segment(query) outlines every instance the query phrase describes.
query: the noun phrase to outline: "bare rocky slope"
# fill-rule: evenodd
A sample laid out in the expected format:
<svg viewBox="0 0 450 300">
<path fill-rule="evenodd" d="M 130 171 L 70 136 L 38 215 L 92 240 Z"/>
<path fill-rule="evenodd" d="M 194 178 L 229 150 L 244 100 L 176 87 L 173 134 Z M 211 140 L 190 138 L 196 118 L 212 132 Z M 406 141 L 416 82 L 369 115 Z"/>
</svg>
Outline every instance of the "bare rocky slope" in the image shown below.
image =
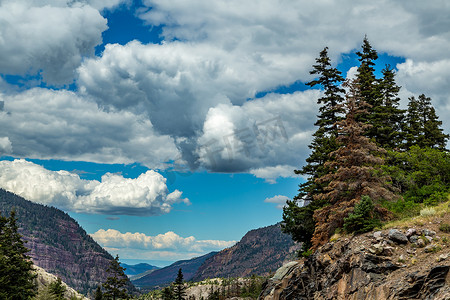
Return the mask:
<svg viewBox="0 0 450 300">
<path fill-rule="evenodd" d="M 35 273 L 37 274 L 35 281 L 39 290 L 44 289 L 50 285 L 50 283 L 54 282 L 58 279 L 57 278 L 56 276 L 47 272 L 43 269 L 37 266 L 34 266 Z M 80 294 L 71 287 L 66 284 L 66 283 L 62 281 L 62 285 L 66 288 L 64 295 L 64 299 L 72 299 L 74 298 L 82 300 L 89 300 L 89 299 Z"/>
<path fill-rule="evenodd" d="M 342 237 L 330 242 L 319 248 L 316 252 L 306 259 L 291 262 L 280 268 L 272 278 L 267 281 L 259 298 L 264 300 L 281 299 L 291 300 L 300 299 L 371 299 L 375 300 L 394 299 L 450 299 L 450 233 L 439 230 L 441 223 L 449 224 L 450 219 L 448 211 L 445 215 L 437 217 L 430 217 L 422 224 L 409 224 L 366 234 Z"/>
<path fill-rule="evenodd" d="M 205 261 L 200 267 L 192 279 L 194 281 L 200 281 L 207 278 L 228 277 L 244 277 L 252 275 L 267 275 L 279 268 L 285 262 L 293 258 L 295 250 L 299 249 L 299 245 L 295 244 L 290 236 L 281 232 L 280 224 L 277 224 L 249 231 L 237 244 L 229 248 L 223 250 Z"/>
<path fill-rule="evenodd" d="M 59 277 L 70 286 L 81 293 L 86 294 L 92 291 L 108 277 L 106 271 L 113 257 L 92 239 L 78 223 L 67 214 L 58 209 L 34 203 L 0 188 L 0 213 L 7 216 L 14 207 L 18 219 L 19 231 L 27 242 L 25 246 L 30 249 L 29 254 L 34 264 Z M 130 288 L 134 289 L 130 282 Z"/>
</svg>

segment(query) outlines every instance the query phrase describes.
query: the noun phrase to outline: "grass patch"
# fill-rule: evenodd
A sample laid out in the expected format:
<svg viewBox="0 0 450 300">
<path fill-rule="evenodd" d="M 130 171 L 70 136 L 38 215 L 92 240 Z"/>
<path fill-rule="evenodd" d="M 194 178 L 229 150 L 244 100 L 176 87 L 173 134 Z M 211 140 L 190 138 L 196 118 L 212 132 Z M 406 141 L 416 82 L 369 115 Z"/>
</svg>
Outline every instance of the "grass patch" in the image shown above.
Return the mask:
<svg viewBox="0 0 450 300">
<path fill-rule="evenodd" d="M 384 224 L 383 229 L 387 229 L 396 227 L 399 228 L 405 228 L 413 226 L 422 226 L 427 223 L 432 222 L 435 218 L 437 216 L 443 217 L 445 214 L 450 213 L 450 198 L 449 201 L 445 202 L 433 207 L 429 208 L 424 208 L 418 211 L 416 215 L 414 216 L 399 218 L 395 220 L 388 222 Z"/>
</svg>

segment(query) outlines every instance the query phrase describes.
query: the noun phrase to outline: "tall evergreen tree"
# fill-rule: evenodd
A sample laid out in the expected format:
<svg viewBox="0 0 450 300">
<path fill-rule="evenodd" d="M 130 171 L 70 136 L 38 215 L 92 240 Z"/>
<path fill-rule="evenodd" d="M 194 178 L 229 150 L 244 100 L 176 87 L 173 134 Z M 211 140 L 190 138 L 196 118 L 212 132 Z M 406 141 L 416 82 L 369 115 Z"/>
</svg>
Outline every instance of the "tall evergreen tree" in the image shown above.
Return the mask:
<svg viewBox="0 0 450 300">
<path fill-rule="evenodd" d="M 382 141 L 385 139 L 379 135 L 385 133 L 383 129 L 380 133 L 379 131 L 383 126 L 385 114 L 385 110 L 383 107 L 383 99 L 382 95 L 383 83 L 383 79 L 378 80 L 375 75 L 375 62 L 378 58 L 377 50 L 373 49 L 366 35 L 361 46 L 361 51 L 356 52 L 360 65 L 357 70 L 357 76 L 360 88 L 360 100 L 365 102 L 369 109 L 367 109 L 359 113 L 356 120 L 373 126 L 368 127 L 364 133 L 368 137 L 376 141 Z M 395 86 L 390 87 L 385 87 L 395 89 Z"/>
<path fill-rule="evenodd" d="M 324 163 L 329 160 L 329 154 L 338 148 L 336 138 L 338 134 L 335 123 L 342 119 L 343 110 L 337 105 L 342 103 L 344 99 L 342 95 L 345 91 L 340 86 L 344 79 L 341 75 L 341 72 L 331 66 L 331 61 L 328 55 L 328 48 L 326 47 L 320 53 L 310 74 L 319 76 L 316 79 L 306 84 L 312 88 L 318 85 L 322 87 L 324 91 L 324 96 L 318 99 L 317 102 L 320 106 L 316 122 L 314 125 L 319 127 L 313 135 L 313 140 L 310 146 L 311 154 L 306 160 L 307 164 L 300 170 L 295 170 L 294 172 L 301 175 L 308 176 L 307 182 L 300 185 L 300 189 L 296 199 L 300 199 L 304 196 L 314 194 L 323 190 L 323 185 L 318 185 L 315 180 L 327 171 L 324 170 Z"/>
<path fill-rule="evenodd" d="M 28 299 L 32 297 L 36 294 L 36 287 L 34 280 L 37 275 L 33 273 L 33 264 L 28 255 L 29 250 L 24 246 L 24 242 L 18 232 L 17 220 L 15 216 L 15 211 L 13 210 L 8 218 L 4 217 L 0 215 L 0 299 L 9 299 L 13 300 L 20 299 Z"/>
<path fill-rule="evenodd" d="M 353 210 L 354 206 L 360 200 L 362 195 L 366 195 L 375 200 L 384 199 L 392 199 L 396 196 L 390 191 L 388 183 L 389 178 L 381 174 L 380 167 L 384 161 L 377 154 L 384 151 L 366 137 L 363 133 L 372 125 L 357 121 L 357 117 L 364 113 L 368 106 L 362 98 L 359 83 L 357 79 L 345 84 L 348 88 L 345 102 L 343 106 L 346 111 L 346 118 L 338 123 L 340 147 L 331 154 L 333 159 L 325 164 L 331 171 L 317 180 L 321 182 L 329 182 L 324 193 L 315 196 L 315 200 L 324 200 L 329 204 L 315 211 L 314 216 L 316 226 L 312 241 L 313 247 L 316 248 L 326 242 L 336 229 L 343 226 L 344 220 Z M 382 217 L 387 216 L 388 212 L 377 205 L 377 212 Z"/>
<path fill-rule="evenodd" d="M 317 201 L 306 206 L 302 207 L 298 204 L 304 197 L 311 198 L 316 194 L 321 193 L 326 183 L 319 183 L 315 180 L 327 172 L 324 167 L 325 162 L 329 160 L 329 154 L 337 149 L 338 146 L 336 140 L 338 132 L 335 125 L 337 121 L 341 120 L 343 111 L 338 105 L 343 101 L 342 95 L 345 91 L 339 86 L 343 79 L 340 71 L 332 67 L 330 58 L 328 56 L 328 48 L 326 47 L 320 53 L 310 74 L 319 76 L 314 80 L 306 84 L 312 87 L 319 85 L 324 89 L 324 95 L 316 101 L 320 106 L 315 126 L 319 126 L 317 130 L 313 135 L 313 140 L 310 146 L 311 153 L 302 169 L 293 171 L 297 174 L 308 176 L 307 181 L 299 186 L 299 193 L 293 200 L 287 201 L 287 205 L 283 210 L 283 222 L 282 227 L 284 232 L 291 234 L 294 240 L 304 242 L 304 250 L 310 246 L 309 242 L 314 231 L 313 213 L 315 209 L 322 207 L 323 202 Z"/>
<path fill-rule="evenodd" d="M 161 295 L 162 299 L 163 300 L 174 300 L 173 289 L 172 291 L 171 287 L 165 287 L 162 291 Z"/>
<path fill-rule="evenodd" d="M 52 294 L 55 298 L 57 300 L 63 300 L 66 289 L 66 288 L 62 283 L 61 277 L 60 279 L 58 276 L 57 280 L 50 283 L 48 288 L 51 295 Z"/>
<path fill-rule="evenodd" d="M 375 129 L 373 134 L 379 146 L 385 149 L 391 149 L 400 148 L 404 140 L 403 125 L 405 110 L 399 109 L 399 103 L 400 99 L 398 95 L 400 88 L 395 81 L 395 72 L 388 64 L 382 71 L 383 76 L 378 83 L 381 99 L 380 107 L 376 107 L 377 112 L 376 121 L 372 125 Z"/>
<path fill-rule="evenodd" d="M 181 267 L 178 271 L 177 277 L 176 278 L 173 284 L 174 288 L 173 289 L 174 295 L 174 299 L 177 300 L 184 300 L 186 296 L 184 281 Z"/>
<path fill-rule="evenodd" d="M 422 148 L 428 147 L 443 150 L 445 150 L 446 145 L 449 135 L 444 133 L 441 127 L 442 123 L 437 116 L 434 108 L 431 103 L 431 98 L 427 97 L 422 93 L 417 100 L 413 95 L 409 100 L 408 108 L 406 118 L 406 147 L 408 150 L 411 146 L 416 145 Z"/>
<path fill-rule="evenodd" d="M 117 254 L 116 257 L 111 261 L 110 265 L 106 271 L 111 275 L 107 279 L 103 285 L 105 291 L 103 295 L 104 298 L 116 300 L 117 299 L 128 299 L 128 296 L 126 287 L 128 279 L 124 273 L 125 268 L 120 266 L 119 257 Z"/>
<path fill-rule="evenodd" d="M 421 118 L 419 110 L 419 104 L 416 98 L 413 96 L 409 98 L 407 113 L 405 117 L 405 129 L 404 127 L 405 135 L 405 150 L 407 150 L 414 145 L 417 145 L 418 140 L 421 133 L 421 128 L 423 127 L 421 123 Z"/>
<path fill-rule="evenodd" d="M 360 99 L 365 102 L 372 107 L 375 107 L 379 105 L 381 101 L 379 91 L 377 87 L 378 82 L 375 76 L 375 62 L 378 58 L 377 50 L 373 49 L 366 36 L 361 47 L 361 51 L 356 52 L 360 65 L 357 70 L 357 78 L 359 83 L 360 89 Z M 362 119 L 358 121 L 368 122 L 367 115 L 368 111 L 360 112 L 361 115 L 365 115 L 366 117 L 362 116 Z"/>
<path fill-rule="evenodd" d="M 97 288 L 94 294 L 94 300 L 103 300 L 103 294 L 100 286 L 97 286 Z"/>
</svg>

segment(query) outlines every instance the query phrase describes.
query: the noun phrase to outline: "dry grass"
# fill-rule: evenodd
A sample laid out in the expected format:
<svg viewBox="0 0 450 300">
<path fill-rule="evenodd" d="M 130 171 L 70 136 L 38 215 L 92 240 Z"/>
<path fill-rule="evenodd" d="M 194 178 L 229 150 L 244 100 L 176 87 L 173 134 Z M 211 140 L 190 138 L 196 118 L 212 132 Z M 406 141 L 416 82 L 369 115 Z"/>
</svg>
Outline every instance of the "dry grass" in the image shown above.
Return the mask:
<svg viewBox="0 0 450 300">
<path fill-rule="evenodd" d="M 413 226 L 422 226 L 428 223 L 434 223 L 438 220 L 446 216 L 450 216 L 450 195 L 449 197 L 449 201 L 442 203 L 437 206 L 433 207 L 426 207 L 422 209 L 419 216 L 412 217 L 399 220 L 395 220 L 387 223 L 383 226 L 383 229 L 396 228 L 407 228 Z"/>
</svg>

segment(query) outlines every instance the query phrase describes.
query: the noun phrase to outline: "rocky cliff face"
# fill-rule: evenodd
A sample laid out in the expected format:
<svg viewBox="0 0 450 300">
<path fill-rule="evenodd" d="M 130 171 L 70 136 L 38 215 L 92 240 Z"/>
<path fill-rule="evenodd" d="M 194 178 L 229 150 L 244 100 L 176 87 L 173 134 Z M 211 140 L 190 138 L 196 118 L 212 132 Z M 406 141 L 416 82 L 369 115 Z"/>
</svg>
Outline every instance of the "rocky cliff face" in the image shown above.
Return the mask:
<svg viewBox="0 0 450 300">
<path fill-rule="evenodd" d="M 79 226 L 77 222 L 64 212 L 53 207 L 48 207 L 28 201 L 0 188 L 0 212 L 6 216 L 14 207 L 20 227 L 19 231 L 27 242 L 25 246 L 30 249 L 29 255 L 32 259 L 34 264 L 59 277 L 71 287 L 85 294 L 95 289 L 97 285 L 103 283 L 108 276 L 106 270 L 113 257 L 100 246 Z"/>
<path fill-rule="evenodd" d="M 291 262 L 285 265 L 276 272 L 275 276 L 267 281 L 260 298 L 264 300 L 281 299 L 291 300 L 298 299 L 371 299 L 375 300 L 392 299 L 450 299 L 450 233 L 439 232 L 439 223 L 443 220 L 436 220 L 424 226 L 400 230 L 394 229 L 339 239 L 323 246 L 307 259 Z"/>
<path fill-rule="evenodd" d="M 225 277 L 245 277 L 253 274 L 258 275 L 267 275 L 281 266 L 286 261 L 292 259 L 294 252 L 300 247 L 294 243 L 290 236 L 281 232 L 280 224 L 276 224 L 270 226 L 250 231 L 235 245 L 220 252 L 207 260 L 198 270 L 192 280 L 199 281 L 208 278 Z"/>
</svg>

